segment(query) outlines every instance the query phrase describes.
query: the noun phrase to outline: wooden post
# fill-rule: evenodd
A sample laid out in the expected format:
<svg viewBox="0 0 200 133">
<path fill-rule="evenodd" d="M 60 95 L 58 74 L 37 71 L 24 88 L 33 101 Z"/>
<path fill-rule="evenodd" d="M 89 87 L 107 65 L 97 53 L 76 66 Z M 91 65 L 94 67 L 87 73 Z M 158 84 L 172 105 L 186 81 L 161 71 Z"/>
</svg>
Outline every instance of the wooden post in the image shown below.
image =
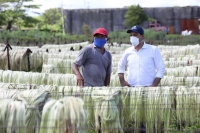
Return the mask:
<svg viewBox="0 0 200 133">
<path fill-rule="evenodd" d="M 98 129 L 98 133 L 101 133 L 101 120 L 100 116 L 98 116 L 98 120 L 100 125 L 100 129 Z"/>
<path fill-rule="evenodd" d="M 28 64 L 28 71 L 30 71 L 30 56 L 29 55 L 33 52 L 28 48 L 26 52 Z"/>
<path fill-rule="evenodd" d="M 11 70 L 10 66 L 10 62 L 9 49 L 13 50 L 12 49 L 12 48 L 7 40 L 6 47 L 5 46 L 4 51 L 7 50 L 7 54 L 8 64 L 8 70 Z"/>
</svg>

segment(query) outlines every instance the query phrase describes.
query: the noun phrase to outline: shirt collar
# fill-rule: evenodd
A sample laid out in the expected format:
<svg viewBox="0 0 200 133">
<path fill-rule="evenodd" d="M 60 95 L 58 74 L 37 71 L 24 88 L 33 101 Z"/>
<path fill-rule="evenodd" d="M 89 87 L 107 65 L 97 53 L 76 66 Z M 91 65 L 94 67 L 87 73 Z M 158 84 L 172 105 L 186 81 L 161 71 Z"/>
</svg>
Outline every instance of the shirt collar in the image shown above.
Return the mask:
<svg viewBox="0 0 200 133">
<path fill-rule="evenodd" d="M 98 48 L 93 42 L 92 44 L 94 48 Z"/>
<path fill-rule="evenodd" d="M 93 48 L 98 48 L 99 49 L 93 42 L 92 46 L 93 44 Z M 106 48 L 104 47 L 105 52 L 107 52 Z"/>
<path fill-rule="evenodd" d="M 145 41 L 141 49 L 146 48 L 147 48 L 147 43 L 146 45 Z M 134 46 L 133 49 L 134 50 L 135 50 Z"/>
<path fill-rule="evenodd" d="M 144 46 L 143 44 L 142 48 L 147 48 L 147 45 L 144 41 Z"/>
</svg>

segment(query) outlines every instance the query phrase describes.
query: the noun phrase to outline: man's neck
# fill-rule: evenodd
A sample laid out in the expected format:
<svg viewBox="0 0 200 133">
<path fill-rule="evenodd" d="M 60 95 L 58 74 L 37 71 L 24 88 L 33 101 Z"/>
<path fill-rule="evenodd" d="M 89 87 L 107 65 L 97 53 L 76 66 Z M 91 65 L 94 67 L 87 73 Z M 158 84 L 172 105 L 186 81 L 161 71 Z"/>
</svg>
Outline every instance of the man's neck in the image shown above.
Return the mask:
<svg viewBox="0 0 200 133">
<path fill-rule="evenodd" d="M 100 47 L 100 51 L 103 55 L 105 51 L 105 48 L 103 46 L 101 49 Z"/>
<path fill-rule="evenodd" d="M 144 44 L 144 41 L 141 41 L 138 46 L 134 47 L 138 52 L 143 46 Z"/>
</svg>

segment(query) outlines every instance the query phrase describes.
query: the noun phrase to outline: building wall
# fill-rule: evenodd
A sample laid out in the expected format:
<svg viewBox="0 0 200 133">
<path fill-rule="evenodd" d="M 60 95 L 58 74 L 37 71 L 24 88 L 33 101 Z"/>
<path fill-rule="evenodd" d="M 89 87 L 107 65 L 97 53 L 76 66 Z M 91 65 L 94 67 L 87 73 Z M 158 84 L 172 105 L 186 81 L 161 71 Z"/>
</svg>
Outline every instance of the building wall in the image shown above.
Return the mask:
<svg viewBox="0 0 200 133">
<path fill-rule="evenodd" d="M 93 31 L 97 28 L 100 27 L 105 27 L 109 32 L 111 31 L 125 29 L 124 22 L 124 17 L 128 9 L 129 8 L 114 8 L 110 9 L 82 9 L 64 10 L 65 18 L 65 31 L 68 33 L 76 34 L 80 34 L 82 26 L 84 23 L 90 26 Z M 144 8 L 144 11 L 149 17 L 154 18 L 160 21 L 161 25 L 168 26 L 172 26 L 174 29 L 174 33 L 176 34 L 180 34 L 182 30 L 180 24 L 182 19 L 196 19 L 200 18 L 200 7 L 194 6 L 190 6 L 186 7 L 180 7 L 152 8 Z M 144 23 L 143 27 L 145 28 L 146 26 Z"/>
</svg>

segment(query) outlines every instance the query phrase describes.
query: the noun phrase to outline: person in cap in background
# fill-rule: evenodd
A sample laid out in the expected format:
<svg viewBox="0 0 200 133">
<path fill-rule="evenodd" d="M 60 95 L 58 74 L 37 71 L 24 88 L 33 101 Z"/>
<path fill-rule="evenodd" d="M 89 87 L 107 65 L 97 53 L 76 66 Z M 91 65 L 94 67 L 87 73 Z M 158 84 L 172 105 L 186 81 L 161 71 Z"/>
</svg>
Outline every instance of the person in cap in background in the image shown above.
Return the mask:
<svg viewBox="0 0 200 133">
<path fill-rule="evenodd" d="M 118 63 L 118 74 L 121 85 L 122 86 L 141 86 L 148 87 L 146 86 L 153 87 L 158 86 L 165 73 L 165 68 L 161 54 L 159 51 L 158 47 L 148 44 L 145 43 L 144 38 L 144 32 L 143 28 L 137 25 L 126 31 L 130 34 L 130 41 L 132 45 L 133 46 L 127 49 L 126 49 L 122 56 L 121 60 Z M 128 63 L 128 75 L 127 80 L 126 82 L 124 76 L 125 68 Z"/>
<path fill-rule="evenodd" d="M 76 75 L 77 81 L 77 85 L 80 86 L 108 86 L 110 83 L 110 78 L 112 66 L 112 57 L 109 51 L 107 51 L 104 47 L 105 44 L 108 37 L 108 33 L 105 28 L 99 28 L 95 30 L 93 36 L 94 38 L 94 42 L 91 44 L 82 48 L 79 53 L 77 57 L 72 65 L 72 69 L 74 74 Z M 79 68 L 80 66 L 82 70 L 80 74 Z"/>
<path fill-rule="evenodd" d="M 82 48 L 82 46 L 79 46 L 79 50 L 83 49 Z"/>
</svg>

